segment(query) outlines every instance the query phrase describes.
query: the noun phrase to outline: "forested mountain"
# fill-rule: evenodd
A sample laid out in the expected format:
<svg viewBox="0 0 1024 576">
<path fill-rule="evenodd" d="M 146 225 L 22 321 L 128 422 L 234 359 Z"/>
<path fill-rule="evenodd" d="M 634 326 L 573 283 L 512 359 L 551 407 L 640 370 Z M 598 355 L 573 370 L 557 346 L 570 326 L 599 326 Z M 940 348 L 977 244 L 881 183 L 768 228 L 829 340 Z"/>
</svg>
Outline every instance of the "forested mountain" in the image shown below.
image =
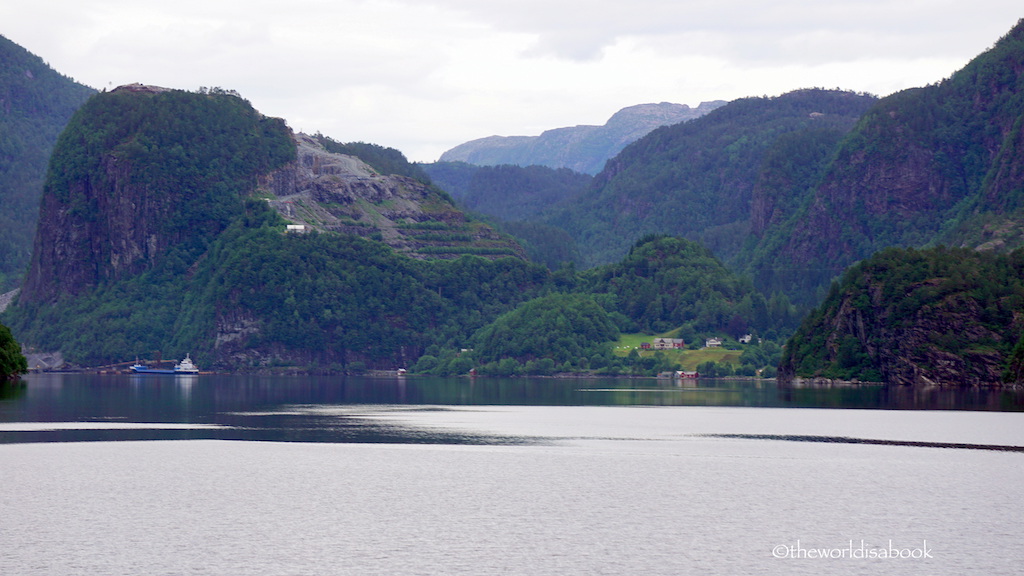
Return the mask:
<svg viewBox="0 0 1024 576">
<path fill-rule="evenodd" d="M 487 216 L 493 225 L 516 238 L 532 261 L 544 264 L 553 269 L 566 263 L 579 261 L 579 253 L 573 238 L 561 228 L 541 223 L 540 219 L 543 214 L 571 201 L 585 190 L 593 177 L 563 168 L 557 169 L 536 165 L 522 167 L 512 165 L 478 166 L 462 162 L 437 162 L 418 166 L 429 176 L 433 183 L 451 194 L 463 209 Z"/>
<path fill-rule="evenodd" d="M 989 50 L 941 83 L 897 93 L 878 102 L 839 146 L 823 176 L 795 212 L 777 204 L 772 196 L 786 197 L 777 185 L 765 198 L 762 219 L 768 223 L 762 241 L 750 260 L 753 270 L 775 267 L 808 270 L 807 279 L 820 286 L 833 272 L 888 246 L 921 246 L 942 243 L 975 248 L 1005 250 L 1024 245 L 1024 111 L 1024 19 Z M 765 278 L 765 285 L 784 283 L 777 275 Z"/>
<path fill-rule="evenodd" d="M 587 190 L 570 204 L 547 213 L 541 221 L 565 229 L 579 245 L 583 267 L 618 260 L 634 240 L 650 232 L 677 235 L 701 242 L 735 271 L 750 274 L 763 293 L 786 292 L 796 303 L 811 304 L 823 297 L 829 283 L 851 264 L 889 246 L 926 246 L 940 243 L 1005 251 L 1024 244 L 1024 91 L 1024 21 L 984 53 L 944 82 L 895 94 L 880 100 L 867 95 L 825 90 L 801 90 L 773 98 L 748 98 L 734 101 L 696 120 L 655 130 L 613 157 Z"/>
<path fill-rule="evenodd" d="M 626 261 L 580 274 L 569 266 L 553 272 L 508 252 L 479 257 L 469 248 L 491 248 L 491 236 L 448 239 L 441 250 L 424 250 L 427 239 L 411 242 L 406 231 L 452 234 L 453 226 L 487 227 L 459 212 L 444 193 L 415 178 L 415 167 L 382 146 L 342 144 L 324 138 L 292 134 L 282 120 L 262 116 L 237 94 L 217 89 L 195 93 L 134 85 L 93 96 L 74 116 L 55 147 L 45 188 L 35 252 L 20 298 L 2 317 L 23 344 L 43 350 L 59 350 L 71 361 L 87 365 L 110 364 L 153 355 L 175 358 L 190 352 L 205 367 L 226 369 L 348 371 L 413 365 L 459 374 L 478 366 L 483 370 L 577 370 L 599 365 L 613 372 L 658 369 L 611 355 L 608 343 L 620 327 L 639 330 L 680 330 L 686 334 L 785 329 L 789 318 L 753 290 L 749 282 L 733 276 L 706 249 L 681 239 L 654 236 L 637 244 Z M 500 336 L 518 329 L 546 337 L 508 340 Z M 367 161 L 406 174 L 380 174 Z M 301 232 L 287 231 L 286 223 L 305 225 Z M 477 356 L 457 352 L 477 345 Z M 365 160 L 329 149 L 360 154 Z"/>
<path fill-rule="evenodd" d="M 75 113 L 54 149 L 40 207 L 40 227 L 36 236 L 32 261 L 20 298 L 21 302 L 50 303 L 65 295 L 75 295 L 154 268 L 159 263 L 176 260 L 182 268 L 192 264 L 242 210 L 244 196 L 255 188 L 258 175 L 279 167 L 294 159 L 297 153 L 283 120 L 263 117 L 239 97 L 225 92 L 197 94 L 133 84 L 92 98 Z"/>
<path fill-rule="evenodd" d="M 548 130 L 537 136 L 493 136 L 464 143 L 442 154 L 440 162 L 464 162 L 477 165 L 501 165 L 506 164 L 522 166 L 539 165 L 554 168 L 568 168 L 576 172 L 595 174 L 603 168 L 606 160 L 614 156 L 627 145 L 658 127 L 687 121 L 701 116 L 726 103 L 722 101 L 702 102 L 696 109 L 686 105 L 666 103 L 636 105 L 617 111 L 604 126 L 589 126 L 585 125 Z"/>
<path fill-rule="evenodd" d="M 20 298 L 4 317 L 24 345 L 63 352 L 72 361 L 96 365 L 159 352 L 171 358 L 188 352 L 209 366 L 248 367 L 279 363 L 304 366 L 395 365 L 415 359 L 426 344 L 461 337 L 538 291 L 547 282 L 548 272 L 519 258 L 444 260 L 479 249 L 486 254 L 515 252 L 514 245 L 466 219 L 443 193 L 404 175 L 381 175 L 357 157 L 330 153 L 312 137 L 295 137 L 281 119 L 263 117 L 238 95 L 218 89 L 196 93 L 134 85 L 94 96 L 74 116 L 55 148 L 46 184 L 34 256 Z M 359 147 L 349 148 L 373 160 L 390 156 L 385 149 Z M 306 234 L 285 232 L 288 220 L 306 223 Z M 401 157 L 395 166 L 412 166 Z"/>
<path fill-rule="evenodd" d="M 592 180 L 591 176 L 563 168 L 557 169 L 536 165 L 522 167 L 513 165 L 477 166 L 465 163 L 440 162 L 419 165 L 430 177 L 433 182 L 448 192 L 467 210 L 498 217 L 507 221 L 527 221 L 536 220 L 545 212 L 559 205 L 570 201 L 584 191 Z"/>
<path fill-rule="evenodd" d="M 1006 255 L 942 247 L 924 250 L 890 248 L 850 268 L 821 305 L 809 315 L 787 345 L 778 372 L 783 382 L 801 378 L 877 381 L 903 385 L 986 386 L 1024 382 L 1024 344 L 1017 344 L 1024 329 L 1024 251 L 1018 250 Z"/>
<path fill-rule="evenodd" d="M 732 273 L 704 247 L 699 244 L 676 237 L 652 235 L 637 242 L 621 262 L 597 267 L 581 273 L 578 291 L 594 295 L 600 304 L 617 318 L 623 331 L 657 333 L 682 327 L 683 338 L 691 342 L 695 333 L 711 334 L 722 333 L 737 338 L 752 330 L 764 334 L 793 327 L 798 320 L 788 300 L 782 295 L 774 295 L 770 302 L 746 279 Z"/>
<path fill-rule="evenodd" d="M 95 91 L 55 72 L 41 59 L 0 35 L 0 293 L 16 287 L 29 261 L 38 212 L 38 206 L 50 152 L 59 134 L 73 113 Z"/>
<path fill-rule="evenodd" d="M 738 338 L 752 332 L 771 339 L 787 335 L 799 320 L 785 296 L 775 295 L 768 300 L 753 288 L 749 280 L 733 275 L 704 247 L 684 239 L 665 236 L 650 236 L 637 242 L 623 261 L 578 273 L 567 267 L 552 273 L 544 295 L 526 302 L 481 328 L 468 341 L 472 350 L 455 350 L 438 346 L 429 347 L 414 369 L 418 371 L 444 375 L 478 369 L 482 374 L 509 375 L 526 373 L 543 374 L 591 370 L 604 374 L 652 375 L 679 367 L 664 358 L 614 355 L 611 345 L 620 332 L 672 333 L 690 346 L 702 346 L 707 336 Z M 761 369 L 767 360 L 753 358 L 758 347 L 754 347 L 749 361 Z"/>
<path fill-rule="evenodd" d="M 94 96 L 76 113 L 56 144 L 44 190 L 41 218 L 32 264 L 18 301 L 2 316 L 23 344 L 42 350 L 60 350 L 70 361 L 86 365 L 110 364 L 147 356 L 180 357 L 189 352 L 206 368 L 350 371 L 411 365 L 427 352 L 423 365 L 448 373 L 499 365 L 515 370 L 587 369 L 593 362 L 614 371 L 627 369 L 622 358 L 612 358 L 607 342 L 620 328 L 716 333 L 782 327 L 747 281 L 734 277 L 703 248 L 680 239 L 655 237 L 637 244 L 627 261 L 581 274 L 569 267 L 553 271 L 517 256 L 517 248 L 462 213 L 398 152 L 371 144 L 343 144 L 322 136 L 293 135 L 282 120 L 263 116 L 237 94 L 219 89 L 189 92 L 133 84 Z M 544 325 L 545 338 L 509 341 L 499 337 L 523 323 L 552 320 L 557 326 Z M 479 357 L 451 352 L 480 345 Z M 629 366 L 647 372 L 658 366 Z"/>
<path fill-rule="evenodd" d="M 779 203 L 798 204 L 829 159 L 836 144 L 876 99 L 867 95 L 825 90 L 803 90 L 772 98 L 741 98 L 690 122 L 660 128 L 627 147 L 597 175 L 591 188 L 567 207 L 548 216 L 544 221 L 564 228 L 578 241 L 585 266 L 617 261 L 639 237 L 652 233 L 678 235 L 703 243 L 725 262 L 732 262 L 754 235 L 758 190 L 776 181 L 786 181 L 790 197 Z"/>
</svg>

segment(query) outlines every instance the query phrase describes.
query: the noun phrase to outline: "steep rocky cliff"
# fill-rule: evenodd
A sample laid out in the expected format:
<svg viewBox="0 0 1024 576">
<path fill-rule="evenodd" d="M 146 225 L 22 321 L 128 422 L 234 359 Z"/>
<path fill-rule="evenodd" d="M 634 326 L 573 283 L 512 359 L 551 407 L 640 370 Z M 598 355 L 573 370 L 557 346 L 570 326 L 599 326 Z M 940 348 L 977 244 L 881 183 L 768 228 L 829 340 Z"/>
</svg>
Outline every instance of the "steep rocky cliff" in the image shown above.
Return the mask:
<svg viewBox="0 0 1024 576">
<path fill-rule="evenodd" d="M 263 117 L 237 95 L 221 92 L 200 94 L 134 85 L 94 96 L 74 116 L 55 147 L 40 209 L 40 218 L 30 266 L 20 297 L 25 302 L 50 302 L 64 295 L 74 296 L 95 287 L 151 269 L 159 258 L 171 254 L 192 262 L 240 210 L 242 199 L 255 187 L 257 174 L 273 169 L 294 158 L 294 148 L 283 120 Z"/>
<path fill-rule="evenodd" d="M 779 368 L 779 379 L 786 383 L 799 379 L 825 379 L 879 381 L 892 384 L 920 386 L 1002 386 L 1011 351 L 1024 329 L 1024 252 L 1017 251 L 1005 256 L 968 250 L 939 248 L 930 250 L 888 249 L 851 268 L 821 306 L 809 315 L 787 346 Z"/>
<path fill-rule="evenodd" d="M 195 93 L 133 84 L 94 96 L 74 116 L 55 148 L 45 188 L 31 267 L 18 300 L 3 315 L 23 343 L 41 350 L 61 351 L 69 361 L 81 365 L 111 364 L 158 353 L 170 359 L 189 353 L 203 366 L 227 369 L 265 369 L 275 365 L 335 371 L 403 366 L 414 360 L 429 343 L 463 336 L 528 297 L 546 281 L 547 270 L 518 258 L 519 246 L 459 212 L 445 193 L 414 177 L 385 174 L 353 155 L 327 152 L 322 138 L 293 134 L 282 120 L 264 117 L 236 93 L 215 89 Z M 346 147 L 379 161 L 372 144 Z M 411 167 L 403 157 L 392 160 Z"/>
</svg>

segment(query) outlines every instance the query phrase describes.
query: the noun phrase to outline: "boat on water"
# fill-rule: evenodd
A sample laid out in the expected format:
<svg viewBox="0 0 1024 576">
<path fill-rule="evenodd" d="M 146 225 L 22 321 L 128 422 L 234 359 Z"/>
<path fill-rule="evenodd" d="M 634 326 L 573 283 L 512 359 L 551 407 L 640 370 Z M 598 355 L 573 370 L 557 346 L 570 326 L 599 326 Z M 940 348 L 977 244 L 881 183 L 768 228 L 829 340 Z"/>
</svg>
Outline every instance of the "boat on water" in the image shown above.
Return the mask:
<svg viewBox="0 0 1024 576">
<path fill-rule="evenodd" d="M 131 366 L 131 371 L 135 373 L 144 374 L 173 374 L 178 375 L 199 374 L 199 369 L 192 361 L 188 353 L 185 359 L 175 365 L 173 369 L 152 368 L 137 362 Z"/>
</svg>

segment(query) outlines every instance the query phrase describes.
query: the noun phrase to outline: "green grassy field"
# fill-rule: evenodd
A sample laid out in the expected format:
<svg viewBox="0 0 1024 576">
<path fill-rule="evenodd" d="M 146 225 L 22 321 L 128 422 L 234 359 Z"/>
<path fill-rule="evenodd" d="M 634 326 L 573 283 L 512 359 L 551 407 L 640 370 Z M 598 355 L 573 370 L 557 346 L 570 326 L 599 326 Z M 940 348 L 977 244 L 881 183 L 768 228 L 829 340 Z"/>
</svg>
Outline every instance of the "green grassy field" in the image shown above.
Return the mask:
<svg viewBox="0 0 1024 576">
<path fill-rule="evenodd" d="M 683 370 L 695 370 L 697 366 L 704 362 L 713 361 L 717 363 L 729 363 L 739 367 L 739 360 L 742 350 L 728 350 L 721 348 L 704 348 L 697 350 L 661 350 L 669 360 L 680 363 Z M 623 334 L 614 346 L 614 353 L 619 356 L 626 356 L 635 348 L 642 357 L 654 356 L 655 350 L 639 350 L 642 342 L 652 342 L 655 337 L 675 337 L 670 333 L 661 335 L 633 334 Z"/>
</svg>

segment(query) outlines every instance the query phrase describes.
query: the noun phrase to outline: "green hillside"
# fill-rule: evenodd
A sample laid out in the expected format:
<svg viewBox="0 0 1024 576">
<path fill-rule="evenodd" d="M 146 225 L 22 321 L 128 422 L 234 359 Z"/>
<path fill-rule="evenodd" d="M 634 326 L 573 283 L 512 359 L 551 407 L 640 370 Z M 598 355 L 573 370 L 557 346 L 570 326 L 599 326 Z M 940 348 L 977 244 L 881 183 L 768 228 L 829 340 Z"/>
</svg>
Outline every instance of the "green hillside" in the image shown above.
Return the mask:
<svg viewBox="0 0 1024 576">
<path fill-rule="evenodd" d="M 59 134 L 74 112 L 95 91 L 55 72 L 41 59 L 0 35 L 0 293 L 17 286 L 29 261 L 38 213 L 38 207 L 50 152 Z"/>
<path fill-rule="evenodd" d="M 1000 385 L 1009 366 L 1011 354 L 1024 328 L 1024 250 L 1004 255 L 961 249 L 939 248 L 924 250 L 888 249 L 850 268 L 821 305 L 808 316 L 788 344 L 780 365 L 780 377 L 789 382 L 796 377 L 872 381 L 911 385 L 982 386 Z M 1008 378 L 1017 383 L 1021 379 L 1014 373 Z"/>
<path fill-rule="evenodd" d="M 927 246 L 940 243 L 1004 251 L 1024 244 L 1024 156 L 1020 152 L 1024 138 L 1024 20 L 992 47 L 942 83 L 896 93 L 873 106 L 835 152 L 821 180 L 793 211 L 786 210 L 777 220 L 786 224 L 769 228 L 750 258 L 750 269 L 760 270 L 769 286 L 785 284 L 790 270 L 803 270 L 804 295 L 815 286 L 826 286 L 836 271 L 889 246 Z M 765 275 L 773 267 L 780 272 Z"/>
<path fill-rule="evenodd" d="M 764 167 L 789 168 L 786 161 L 779 160 L 780 151 L 791 149 L 800 153 L 786 177 L 796 191 L 812 186 L 820 166 L 829 158 L 833 147 L 876 99 L 866 95 L 826 90 L 802 90 L 774 98 L 748 98 L 735 101 L 691 122 L 660 128 L 622 150 L 595 178 L 593 186 L 569 206 L 546 217 L 548 223 L 563 227 L 577 240 L 585 266 L 607 263 L 622 257 L 634 241 L 649 233 L 676 235 L 703 243 L 725 262 L 731 261 L 754 236 L 755 198 Z"/>
</svg>

